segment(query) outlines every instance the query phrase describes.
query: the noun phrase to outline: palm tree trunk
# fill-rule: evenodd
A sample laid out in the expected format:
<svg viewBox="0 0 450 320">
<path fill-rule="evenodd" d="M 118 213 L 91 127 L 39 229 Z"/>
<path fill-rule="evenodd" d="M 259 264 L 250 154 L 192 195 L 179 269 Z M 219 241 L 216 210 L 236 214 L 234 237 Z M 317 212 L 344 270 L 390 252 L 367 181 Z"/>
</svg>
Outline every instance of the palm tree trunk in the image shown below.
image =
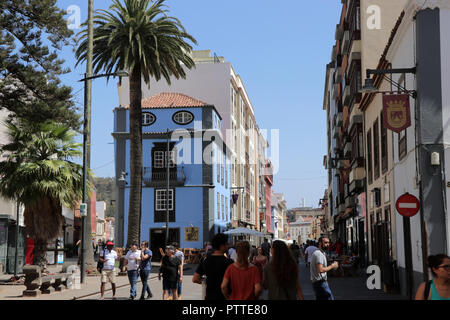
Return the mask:
<svg viewBox="0 0 450 320">
<path fill-rule="evenodd" d="M 130 81 L 130 108 L 129 112 L 130 134 L 130 185 L 129 200 L 128 225 L 127 248 L 129 248 L 131 244 L 140 242 L 141 214 L 142 171 L 142 121 L 141 102 L 142 98 L 141 77 L 141 73 L 140 66 L 137 64 L 131 72 Z"/>
<path fill-rule="evenodd" d="M 41 270 L 45 270 L 47 266 L 46 252 L 47 250 L 47 241 L 45 241 L 41 239 L 37 239 L 35 240 L 34 253 L 33 264 L 41 267 Z"/>
<path fill-rule="evenodd" d="M 86 270 L 96 270 L 96 264 L 94 257 L 92 242 L 92 208 L 90 200 L 87 200 L 87 215 L 85 218 L 85 233 L 84 237 L 85 249 L 85 262 Z M 91 144 L 91 109 L 92 87 L 92 80 L 88 80 L 86 84 L 86 97 L 87 99 L 85 108 L 87 109 L 86 129 L 87 131 L 87 158 L 86 165 L 88 169 L 90 168 Z M 88 7 L 89 11 L 88 16 L 88 50 L 86 68 L 87 77 L 92 76 L 93 64 L 92 66 L 93 54 L 93 4 L 93 0 L 88 0 Z M 88 194 L 86 198 L 90 198 Z"/>
</svg>

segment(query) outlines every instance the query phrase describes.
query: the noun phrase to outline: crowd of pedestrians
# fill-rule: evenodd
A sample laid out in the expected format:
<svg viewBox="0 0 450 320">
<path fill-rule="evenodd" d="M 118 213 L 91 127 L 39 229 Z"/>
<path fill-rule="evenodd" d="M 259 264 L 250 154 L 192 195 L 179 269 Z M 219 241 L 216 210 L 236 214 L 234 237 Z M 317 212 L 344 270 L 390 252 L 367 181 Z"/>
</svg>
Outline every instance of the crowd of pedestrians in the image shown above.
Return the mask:
<svg viewBox="0 0 450 320">
<path fill-rule="evenodd" d="M 230 247 L 228 235 L 220 233 L 214 236 L 211 243 L 205 243 L 205 250 L 196 269 L 192 279 L 194 283 L 202 285 L 203 299 L 211 301 L 240 300 L 303 300 L 304 298 L 299 279 L 299 257 L 303 255 L 309 269 L 311 283 L 317 300 L 334 300 L 334 296 L 328 284 L 328 272 L 339 268 L 339 263 L 332 260 L 336 250 L 340 252 L 339 240 L 332 249 L 330 239 L 322 236 L 317 242 L 309 241 L 300 247 L 295 241 L 288 247 L 284 241 L 276 240 L 271 244 L 266 240 L 258 247 L 251 247 L 249 241 L 240 241 Z M 158 279 L 162 281 L 163 299 L 181 300 L 183 276 L 184 255 L 177 242 L 165 248 L 158 273 Z M 147 281 L 151 270 L 152 253 L 148 246 L 148 242 L 143 241 L 140 248 L 134 243 L 124 257 L 124 263 L 130 284 L 130 300 L 137 297 L 136 287 L 139 277 L 142 283 L 141 300 L 148 299 L 153 296 Z M 415 300 L 450 300 L 450 259 L 448 255 L 439 254 L 428 257 L 428 263 L 433 279 L 420 285 L 416 294 Z M 108 240 L 103 249 L 99 242 L 98 252 L 98 268 L 101 273 L 101 300 L 103 300 L 106 284 L 110 281 L 114 300 L 116 297 L 116 279 L 115 264 L 119 254 L 113 249 L 114 243 Z"/>
<path fill-rule="evenodd" d="M 298 264 L 291 251 L 283 241 L 274 241 L 272 245 L 266 240 L 256 251 L 250 260 L 251 248 L 248 241 L 239 241 L 234 247 L 230 247 L 227 236 L 223 234 L 218 234 L 213 238 L 212 245 L 215 251 L 203 259 L 200 263 L 195 273 L 192 281 L 199 284 L 206 283 L 205 300 L 263 300 L 263 291 L 267 289 L 267 295 L 270 300 L 304 299 L 298 276 Z"/>
</svg>

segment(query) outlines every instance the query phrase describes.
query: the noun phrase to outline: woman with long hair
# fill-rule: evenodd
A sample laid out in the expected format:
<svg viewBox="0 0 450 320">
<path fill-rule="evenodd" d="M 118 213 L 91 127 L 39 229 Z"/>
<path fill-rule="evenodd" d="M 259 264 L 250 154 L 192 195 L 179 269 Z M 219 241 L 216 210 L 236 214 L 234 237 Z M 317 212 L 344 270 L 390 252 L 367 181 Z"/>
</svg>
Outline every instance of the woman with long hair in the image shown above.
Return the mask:
<svg viewBox="0 0 450 320">
<path fill-rule="evenodd" d="M 236 246 L 237 257 L 236 262 L 228 267 L 225 273 L 221 287 L 224 296 L 229 300 L 256 300 L 261 293 L 261 281 L 258 268 L 249 263 L 250 245 L 248 241 L 238 242 Z M 231 295 L 229 292 L 229 284 L 231 288 Z"/>
<path fill-rule="evenodd" d="M 261 247 L 258 247 L 257 251 L 257 255 L 254 256 L 252 262 L 258 269 L 260 274 L 260 278 L 263 279 L 263 272 L 264 268 L 267 263 L 267 257 L 263 255 L 263 251 Z"/>
<path fill-rule="evenodd" d="M 283 241 L 277 240 L 272 243 L 271 253 L 272 258 L 268 264 L 264 267 L 263 288 L 268 290 L 268 300 L 304 300 L 302 290 L 299 281 L 299 271 L 298 266 L 291 252 L 287 246 Z"/>
<path fill-rule="evenodd" d="M 450 259 L 448 255 L 444 254 L 439 254 L 437 255 L 429 256 L 427 260 L 429 269 L 430 268 L 433 275 L 434 279 L 429 281 L 428 283 L 424 282 L 419 287 L 416 294 L 415 300 L 450 300 Z"/>
</svg>

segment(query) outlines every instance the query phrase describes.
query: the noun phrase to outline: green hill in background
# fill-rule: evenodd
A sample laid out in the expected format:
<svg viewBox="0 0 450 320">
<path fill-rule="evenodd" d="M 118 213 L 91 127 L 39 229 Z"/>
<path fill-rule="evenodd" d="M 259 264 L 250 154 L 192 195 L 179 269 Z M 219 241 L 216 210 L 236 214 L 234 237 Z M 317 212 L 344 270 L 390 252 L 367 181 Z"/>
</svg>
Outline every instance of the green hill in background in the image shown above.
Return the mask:
<svg viewBox="0 0 450 320">
<path fill-rule="evenodd" d="M 96 189 L 97 195 L 96 194 L 97 201 L 106 201 L 106 210 L 105 217 L 114 217 L 116 210 L 116 189 L 115 178 L 106 178 L 98 177 L 94 179 L 94 184 Z"/>
</svg>

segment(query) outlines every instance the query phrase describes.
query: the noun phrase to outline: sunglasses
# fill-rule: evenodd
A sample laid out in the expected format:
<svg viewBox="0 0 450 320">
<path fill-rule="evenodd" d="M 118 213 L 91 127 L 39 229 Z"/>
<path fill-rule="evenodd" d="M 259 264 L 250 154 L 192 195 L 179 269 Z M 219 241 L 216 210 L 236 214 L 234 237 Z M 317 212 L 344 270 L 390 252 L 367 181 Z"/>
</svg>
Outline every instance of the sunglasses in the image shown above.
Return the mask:
<svg viewBox="0 0 450 320">
<path fill-rule="evenodd" d="M 439 268 L 443 268 L 447 270 L 448 272 L 450 269 L 450 265 L 444 265 L 436 267 Z"/>
</svg>

